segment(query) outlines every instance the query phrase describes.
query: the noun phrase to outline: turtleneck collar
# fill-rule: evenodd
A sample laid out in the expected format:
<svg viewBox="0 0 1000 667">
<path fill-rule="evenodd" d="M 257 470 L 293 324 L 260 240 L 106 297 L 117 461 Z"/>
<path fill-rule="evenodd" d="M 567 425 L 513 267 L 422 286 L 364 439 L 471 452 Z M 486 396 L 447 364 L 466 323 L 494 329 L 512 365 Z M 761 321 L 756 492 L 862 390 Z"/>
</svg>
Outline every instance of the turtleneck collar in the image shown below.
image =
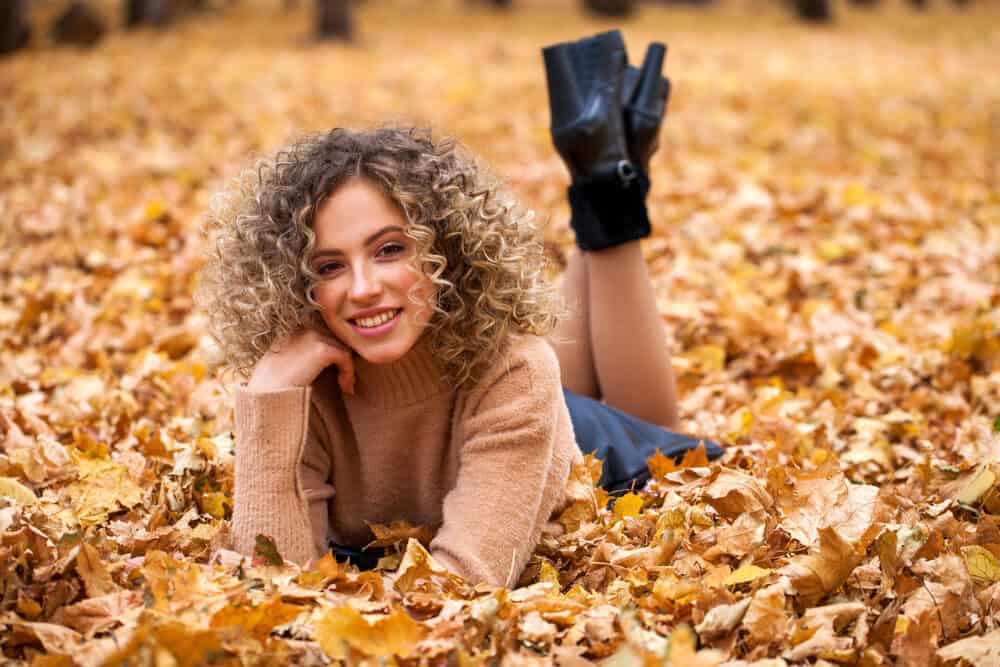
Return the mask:
<svg viewBox="0 0 1000 667">
<path fill-rule="evenodd" d="M 373 364 L 360 357 L 355 357 L 355 397 L 368 403 L 383 408 L 401 407 L 417 403 L 448 389 L 443 370 L 431 353 L 428 337 L 424 334 L 405 356 L 396 361 L 382 364 Z"/>
</svg>

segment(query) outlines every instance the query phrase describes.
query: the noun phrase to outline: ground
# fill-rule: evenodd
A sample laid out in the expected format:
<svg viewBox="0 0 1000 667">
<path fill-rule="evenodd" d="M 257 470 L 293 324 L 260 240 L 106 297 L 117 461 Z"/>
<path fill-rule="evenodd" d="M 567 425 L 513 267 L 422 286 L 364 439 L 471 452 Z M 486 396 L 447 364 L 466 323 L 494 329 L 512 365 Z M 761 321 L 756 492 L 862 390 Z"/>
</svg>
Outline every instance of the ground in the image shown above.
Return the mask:
<svg viewBox="0 0 1000 667">
<path fill-rule="evenodd" d="M 214 13 L 190 16 L 164 32 L 115 30 L 92 51 L 56 48 L 39 38 L 30 50 L 0 60 L 0 601 L 0 649 L 8 660 L 41 665 L 320 663 L 331 657 L 355 664 L 395 655 L 398 664 L 616 664 L 796 664 L 996 664 L 1000 650 L 1000 463 L 996 419 L 1000 414 L 1000 75 L 996 63 L 1000 10 L 983 2 L 961 10 L 942 3 L 920 13 L 895 2 L 870 11 L 839 5 L 832 27 L 802 26 L 779 5 L 745 1 L 707 10 L 650 6 L 622 27 L 634 63 L 652 38 L 668 42 L 667 72 L 674 85 L 661 149 L 651 164 L 653 237 L 645 243 L 679 379 L 683 428 L 726 445 L 722 463 L 649 461 L 656 480 L 605 510 L 590 467 L 574 471 L 562 536 L 546 535 L 515 591 L 475 588 L 434 569 L 416 539 L 408 543 L 397 574 L 359 573 L 325 559 L 308 571 L 274 565 L 265 543 L 253 564 L 225 550 L 232 482 L 231 395 L 192 295 L 205 242 L 198 229 L 213 194 L 253 160 L 299 134 L 335 126 L 416 121 L 457 137 L 485 159 L 544 227 L 555 275 L 572 242 L 564 196 L 567 174 L 550 145 L 541 46 L 620 25 L 587 19 L 569 2 L 524 2 L 511 13 L 466 9 L 465 2 L 368 1 L 358 8 L 355 46 L 311 42 L 309 2 L 286 13 L 280 2 L 246 1 Z M 32 17 L 38 36 L 58 3 L 49 2 Z M 117 3 L 96 3 L 116 21 Z"/>
</svg>

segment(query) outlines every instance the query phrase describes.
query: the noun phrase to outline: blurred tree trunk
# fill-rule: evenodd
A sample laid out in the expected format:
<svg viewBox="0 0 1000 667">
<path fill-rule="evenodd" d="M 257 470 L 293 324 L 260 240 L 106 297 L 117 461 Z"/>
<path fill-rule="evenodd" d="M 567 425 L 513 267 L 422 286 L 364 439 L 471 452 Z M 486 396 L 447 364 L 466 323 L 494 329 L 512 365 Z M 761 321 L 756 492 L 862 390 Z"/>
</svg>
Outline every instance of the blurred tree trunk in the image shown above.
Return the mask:
<svg viewBox="0 0 1000 667">
<path fill-rule="evenodd" d="M 30 30 L 25 18 L 26 0 L 5 0 L 0 3 L 0 54 L 12 52 L 26 45 L 30 36 Z"/>
<path fill-rule="evenodd" d="M 818 22 L 829 22 L 832 17 L 829 6 L 828 0 L 796 0 L 797 11 L 800 18 L 807 21 Z"/>
<path fill-rule="evenodd" d="M 629 15 L 636 8 L 638 4 L 637 0 L 584 0 L 583 4 L 585 8 L 595 13 L 607 16 L 622 17 Z"/>
<path fill-rule="evenodd" d="M 92 46 L 100 40 L 105 31 L 104 23 L 100 16 L 87 4 L 80 0 L 76 0 L 57 18 L 52 27 L 51 34 L 54 41 L 60 44 L 72 44 L 82 46 Z"/>
<path fill-rule="evenodd" d="M 164 27 L 171 19 L 170 0 L 125 0 L 125 27 L 133 27 L 144 23 L 148 23 L 158 27 Z"/>
<path fill-rule="evenodd" d="M 329 39 L 350 41 L 353 37 L 349 0 L 316 0 L 317 16 L 317 36 L 321 39 Z"/>
</svg>

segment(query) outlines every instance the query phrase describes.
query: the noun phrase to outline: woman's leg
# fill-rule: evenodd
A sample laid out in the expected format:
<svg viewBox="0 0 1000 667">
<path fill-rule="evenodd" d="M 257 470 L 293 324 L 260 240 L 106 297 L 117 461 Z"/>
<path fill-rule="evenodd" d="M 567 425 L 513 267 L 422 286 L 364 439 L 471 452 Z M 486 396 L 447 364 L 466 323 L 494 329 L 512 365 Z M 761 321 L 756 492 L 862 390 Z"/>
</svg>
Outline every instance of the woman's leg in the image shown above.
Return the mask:
<svg viewBox="0 0 1000 667">
<path fill-rule="evenodd" d="M 549 337 L 548 341 L 555 351 L 560 363 L 562 385 L 577 394 L 599 400 L 600 394 L 591 348 L 589 325 L 589 316 L 587 280 L 587 268 L 583 253 L 575 247 L 571 252 L 566 269 L 563 274 L 561 288 L 563 296 L 572 314 L 559 325 Z"/>
<path fill-rule="evenodd" d="M 602 401 L 632 415 L 672 430 L 679 428 L 676 385 L 662 319 L 657 307 L 655 293 L 638 240 L 592 252 L 584 252 L 590 352 Z"/>
<path fill-rule="evenodd" d="M 571 317 L 560 324 L 549 339 L 560 361 L 562 384 L 576 394 L 600 400 L 634 416 L 673 430 L 678 428 L 676 386 L 662 322 L 656 304 L 655 294 L 638 240 L 596 252 L 572 250 L 562 281 L 562 293 L 572 311 Z"/>
</svg>

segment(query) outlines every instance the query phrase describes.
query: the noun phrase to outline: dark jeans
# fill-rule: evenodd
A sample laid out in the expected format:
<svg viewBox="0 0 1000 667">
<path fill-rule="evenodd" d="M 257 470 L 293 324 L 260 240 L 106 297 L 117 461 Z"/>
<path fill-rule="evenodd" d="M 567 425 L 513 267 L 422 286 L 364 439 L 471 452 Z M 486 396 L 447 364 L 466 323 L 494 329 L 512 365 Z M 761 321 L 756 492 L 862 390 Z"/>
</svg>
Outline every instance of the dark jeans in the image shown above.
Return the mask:
<svg viewBox="0 0 1000 667">
<path fill-rule="evenodd" d="M 583 454 L 592 453 L 604 462 L 599 484 L 613 495 L 622 495 L 633 488 L 640 489 L 650 477 L 646 461 L 658 449 L 666 456 L 679 460 L 687 451 L 695 448 L 703 441 L 709 458 L 718 458 L 723 452 L 722 448 L 713 442 L 688 435 L 673 432 L 590 398 L 578 395 L 564 388 L 564 395 L 569 411 L 577 443 Z M 363 570 L 373 569 L 386 550 L 379 548 L 358 550 L 331 542 L 330 546 L 338 562 L 349 561 Z"/>
</svg>

